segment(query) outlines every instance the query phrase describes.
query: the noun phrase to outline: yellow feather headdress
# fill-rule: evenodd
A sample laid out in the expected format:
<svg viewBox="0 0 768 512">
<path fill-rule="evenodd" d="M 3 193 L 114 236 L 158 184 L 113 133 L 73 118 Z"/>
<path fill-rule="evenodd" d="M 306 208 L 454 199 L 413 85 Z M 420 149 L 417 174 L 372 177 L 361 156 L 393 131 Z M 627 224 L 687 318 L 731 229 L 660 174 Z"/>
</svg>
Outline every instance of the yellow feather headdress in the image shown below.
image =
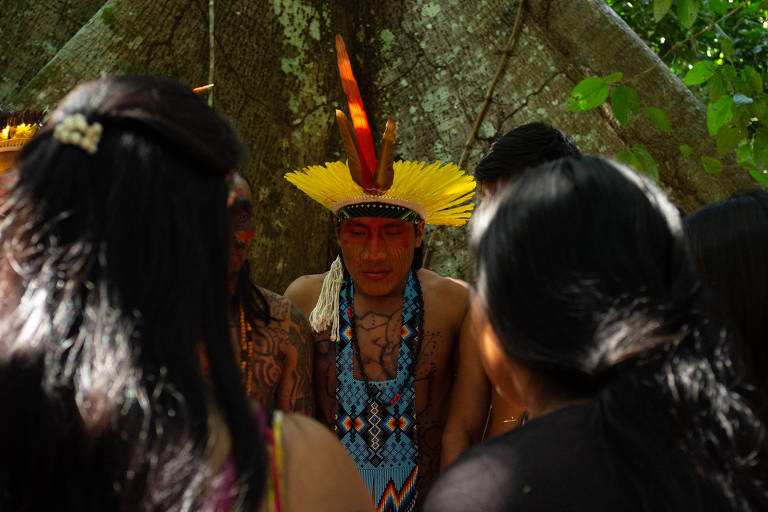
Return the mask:
<svg viewBox="0 0 768 512">
<path fill-rule="evenodd" d="M 392 216 L 386 210 L 390 207 L 400 207 L 417 213 L 427 224 L 459 226 L 465 224 L 471 215 L 474 205 L 468 202 L 475 193 L 475 179 L 454 164 L 401 161 L 394 162 L 395 122 L 388 119 L 377 161 L 373 148 L 369 126 L 360 95 L 342 39 L 337 34 L 336 43 L 339 69 L 343 87 L 347 96 L 357 144 L 354 140 L 345 114 L 337 109 L 336 117 L 347 155 L 347 162 L 336 161 L 320 165 L 313 165 L 286 174 L 284 178 L 335 214 L 351 205 L 370 205 L 365 216 Z M 376 208 L 380 209 L 381 215 L 377 214 Z"/>
<path fill-rule="evenodd" d="M 29 141 L 36 132 L 44 116 L 42 112 L 21 111 L 4 114 L 0 111 L 0 172 L 4 171 L 14 163 L 17 152 L 21 151 L 22 147 Z"/>
</svg>

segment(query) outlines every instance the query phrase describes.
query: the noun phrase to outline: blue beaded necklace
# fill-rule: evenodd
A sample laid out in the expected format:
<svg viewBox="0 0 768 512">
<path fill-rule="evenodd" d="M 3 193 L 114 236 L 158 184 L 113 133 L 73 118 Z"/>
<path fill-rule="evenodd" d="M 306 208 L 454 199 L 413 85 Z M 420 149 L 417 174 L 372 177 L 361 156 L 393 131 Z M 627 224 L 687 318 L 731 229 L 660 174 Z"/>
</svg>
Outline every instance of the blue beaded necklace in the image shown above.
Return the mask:
<svg viewBox="0 0 768 512">
<path fill-rule="evenodd" d="M 412 270 L 406 282 L 403 301 L 399 351 L 396 378 L 383 381 L 371 381 L 365 373 L 355 330 L 354 289 L 351 279 L 346 272 L 339 299 L 340 339 L 336 357 L 336 432 L 358 468 L 379 510 L 411 510 L 415 503 L 418 471 L 418 447 L 414 408 L 415 399 L 414 372 L 423 335 L 423 300 L 420 283 Z M 356 360 L 363 380 L 356 379 L 353 374 Z"/>
</svg>

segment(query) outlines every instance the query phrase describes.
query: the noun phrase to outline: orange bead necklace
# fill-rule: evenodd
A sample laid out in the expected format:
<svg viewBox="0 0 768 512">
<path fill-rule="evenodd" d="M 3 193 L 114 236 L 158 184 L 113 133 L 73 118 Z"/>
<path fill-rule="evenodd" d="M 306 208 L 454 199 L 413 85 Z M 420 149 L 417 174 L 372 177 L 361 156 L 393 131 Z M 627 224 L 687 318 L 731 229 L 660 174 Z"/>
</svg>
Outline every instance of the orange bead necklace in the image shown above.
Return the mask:
<svg viewBox="0 0 768 512">
<path fill-rule="evenodd" d="M 240 338 L 239 342 L 240 354 L 240 367 L 243 380 L 248 398 L 252 396 L 253 385 L 254 381 L 254 367 L 253 363 L 254 347 L 254 343 L 252 333 L 253 329 L 245 320 L 244 309 L 240 303 L 240 316 L 239 320 L 240 326 Z"/>
</svg>

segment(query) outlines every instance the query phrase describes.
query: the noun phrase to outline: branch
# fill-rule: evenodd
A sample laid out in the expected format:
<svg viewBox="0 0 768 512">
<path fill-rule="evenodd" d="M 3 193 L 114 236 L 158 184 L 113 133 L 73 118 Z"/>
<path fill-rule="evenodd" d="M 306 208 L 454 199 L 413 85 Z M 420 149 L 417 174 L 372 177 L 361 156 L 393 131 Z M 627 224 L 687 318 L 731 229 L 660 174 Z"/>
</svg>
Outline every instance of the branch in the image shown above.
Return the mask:
<svg viewBox="0 0 768 512">
<path fill-rule="evenodd" d="M 511 34 L 504 50 L 498 67 L 492 82 L 489 87 L 480 112 L 476 119 L 472 132 L 466 142 L 458 164 L 458 168 L 462 168 L 468 156 L 470 150 L 478 132 L 491 101 L 493 92 L 503 73 L 504 67 L 506 60 L 511 53 L 517 40 L 517 35 L 520 23 L 525 0 L 520 0 L 515 20 Z M 434 237 L 438 230 L 437 226 L 431 234 L 424 251 L 423 261 L 426 266 Z"/>
<path fill-rule="evenodd" d="M 213 85 L 214 81 L 215 48 L 214 25 L 214 16 L 215 0 L 209 0 L 209 66 L 208 83 Z M 212 107 L 213 105 L 213 90 L 210 90 L 208 98 L 208 105 Z"/>
<path fill-rule="evenodd" d="M 481 125 L 491 100 L 494 89 L 503 74 L 503 70 L 506 60 L 511 53 L 514 45 L 517 39 L 517 34 L 521 20 L 521 16 L 524 4 L 524 0 L 520 0 L 513 29 L 504 51 L 500 62 L 493 80 L 489 87 L 480 112 L 477 117 L 474 125 L 473 130 L 466 143 L 458 164 L 458 168 L 462 168 Z"/>
</svg>

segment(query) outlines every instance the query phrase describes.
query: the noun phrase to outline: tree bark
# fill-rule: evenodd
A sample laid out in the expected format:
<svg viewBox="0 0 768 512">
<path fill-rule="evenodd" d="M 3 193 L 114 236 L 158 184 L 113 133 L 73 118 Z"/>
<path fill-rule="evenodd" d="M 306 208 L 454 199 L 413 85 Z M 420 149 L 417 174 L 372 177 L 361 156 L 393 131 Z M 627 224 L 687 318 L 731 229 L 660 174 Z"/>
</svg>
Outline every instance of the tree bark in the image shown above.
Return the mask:
<svg viewBox="0 0 768 512">
<path fill-rule="evenodd" d="M 103 4 L 105 0 L 59 0 L 42 2 L 38 0 L 4 0 L 0 9 L 0 35 L 0 105 L 6 104 L 59 50 L 76 32 L 80 30 Z"/>
<path fill-rule="evenodd" d="M 336 70 L 333 38 L 336 33 L 344 35 L 376 140 L 380 137 L 389 114 L 395 117 L 398 127 L 396 154 L 405 159 L 458 161 L 511 31 L 519 2 L 486 0 L 481 4 L 456 0 L 359 0 L 215 0 L 216 51 L 214 108 L 235 125 L 251 153 L 244 171 L 252 186 L 259 225 L 251 257 L 255 281 L 279 292 L 298 275 L 324 271 L 337 250 L 331 215 L 283 180 L 283 173 L 312 164 L 344 158 L 332 110 L 346 104 Z M 704 107 L 603 1 L 594 0 L 526 0 L 517 41 L 465 167 L 471 171 L 493 140 L 520 124 L 540 120 L 569 132 L 584 153 L 612 155 L 634 143 L 644 144 L 659 164 L 661 184 L 686 211 L 752 184 L 745 172 L 726 166 L 720 179 L 706 174 L 696 162 L 684 162 L 677 146 L 688 143 L 699 154 L 712 154 L 712 140 L 706 133 Z M 0 101 L 27 108 L 53 107 L 76 83 L 107 73 L 141 72 L 168 75 L 194 87 L 208 82 L 208 1 L 199 0 L 111 0 L 84 2 L 69 26 L 52 9 L 44 19 L 51 29 L 33 35 L 31 21 L 17 32 L 33 45 L 49 40 L 48 51 L 25 58 L 13 55 L 11 83 L 0 88 Z M 606 108 L 574 114 L 567 111 L 570 89 L 587 75 L 603 76 L 619 70 L 640 92 L 643 105 L 664 108 L 674 122 L 671 136 L 639 117 L 622 129 Z M 465 228 L 442 229 L 434 237 L 430 267 L 447 276 L 470 277 L 472 264 L 466 249 Z M 76 32 L 71 23 L 83 25 Z"/>
</svg>

